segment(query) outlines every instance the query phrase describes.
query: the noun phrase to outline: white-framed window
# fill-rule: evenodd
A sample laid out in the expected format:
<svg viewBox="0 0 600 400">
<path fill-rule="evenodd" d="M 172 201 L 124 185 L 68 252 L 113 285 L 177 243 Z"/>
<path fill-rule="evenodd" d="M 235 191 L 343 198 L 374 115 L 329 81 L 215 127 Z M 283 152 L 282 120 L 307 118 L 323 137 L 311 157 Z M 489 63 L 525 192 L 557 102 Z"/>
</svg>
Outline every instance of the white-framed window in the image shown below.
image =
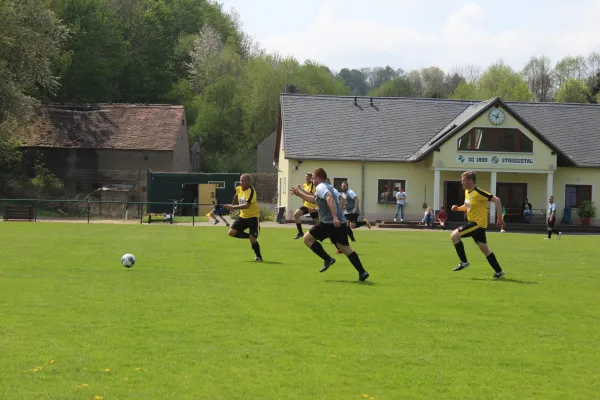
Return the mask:
<svg viewBox="0 0 600 400">
<path fill-rule="evenodd" d="M 584 201 L 592 201 L 592 185 L 583 185 L 565 184 L 565 202 L 564 206 L 571 208 L 579 208 L 580 204 Z"/>
<path fill-rule="evenodd" d="M 216 184 L 216 189 L 225 189 L 225 182 L 223 181 L 208 181 L 208 184 Z"/>
<path fill-rule="evenodd" d="M 234 187 L 242 186 L 241 185 L 241 181 L 235 181 L 234 183 Z"/>
<path fill-rule="evenodd" d="M 378 203 L 396 203 L 396 194 L 401 186 L 405 192 L 407 191 L 406 184 L 406 179 L 394 178 L 378 178 L 377 191 L 377 195 Z"/>
</svg>

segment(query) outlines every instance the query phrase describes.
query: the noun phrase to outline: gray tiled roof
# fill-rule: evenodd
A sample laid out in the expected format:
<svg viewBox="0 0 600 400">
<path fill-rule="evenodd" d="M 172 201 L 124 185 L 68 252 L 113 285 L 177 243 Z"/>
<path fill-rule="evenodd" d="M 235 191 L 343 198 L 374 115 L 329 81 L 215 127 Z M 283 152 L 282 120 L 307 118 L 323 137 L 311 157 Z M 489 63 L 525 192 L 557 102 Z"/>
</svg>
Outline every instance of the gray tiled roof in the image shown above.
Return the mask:
<svg viewBox="0 0 600 400">
<path fill-rule="evenodd" d="M 487 107 L 494 99 L 482 102 L 458 100 L 403 98 L 373 98 L 373 106 L 368 98 L 361 97 L 357 98 L 351 97 L 284 94 L 281 98 L 285 153 L 287 158 L 332 160 L 415 161 L 434 148 L 431 143 L 442 138 L 464 123 Z M 504 102 L 508 107 L 521 117 L 555 148 L 569 157 L 578 165 L 585 166 L 600 165 L 600 157 L 593 156 L 600 153 L 600 105 L 578 105 L 554 103 L 530 103 Z"/>
<path fill-rule="evenodd" d="M 557 147 L 561 152 L 570 158 L 579 166 L 600 166 L 600 105 L 584 104 L 542 103 L 530 103 L 504 102 L 514 111 Z"/>
</svg>

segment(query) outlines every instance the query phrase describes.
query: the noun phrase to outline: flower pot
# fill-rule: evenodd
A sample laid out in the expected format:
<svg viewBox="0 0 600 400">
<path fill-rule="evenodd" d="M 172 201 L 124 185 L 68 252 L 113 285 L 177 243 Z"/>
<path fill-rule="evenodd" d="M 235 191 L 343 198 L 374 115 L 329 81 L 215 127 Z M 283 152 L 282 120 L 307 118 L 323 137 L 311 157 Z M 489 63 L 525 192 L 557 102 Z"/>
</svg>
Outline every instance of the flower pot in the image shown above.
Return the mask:
<svg viewBox="0 0 600 400">
<path fill-rule="evenodd" d="M 586 217 L 582 218 L 582 225 L 590 225 L 590 219 L 589 217 Z"/>
</svg>

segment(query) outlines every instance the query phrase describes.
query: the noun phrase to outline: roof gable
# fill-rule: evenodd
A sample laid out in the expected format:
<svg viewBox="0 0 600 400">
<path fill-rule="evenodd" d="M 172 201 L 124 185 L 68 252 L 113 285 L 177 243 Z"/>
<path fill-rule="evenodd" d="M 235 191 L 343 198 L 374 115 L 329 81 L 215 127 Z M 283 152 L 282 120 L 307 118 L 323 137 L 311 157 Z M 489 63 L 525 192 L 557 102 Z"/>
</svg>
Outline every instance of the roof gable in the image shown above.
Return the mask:
<svg viewBox="0 0 600 400">
<path fill-rule="evenodd" d="M 183 106 L 156 105 L 100 104 L 91 106 L 82 106 L 44 105 L 37 110 L 38 119 L 30 128 L 23 141 L 23 147 L 88 148 L 101 149 L 170 151 L 174 149 L 185 115 Z"/>
</svg>

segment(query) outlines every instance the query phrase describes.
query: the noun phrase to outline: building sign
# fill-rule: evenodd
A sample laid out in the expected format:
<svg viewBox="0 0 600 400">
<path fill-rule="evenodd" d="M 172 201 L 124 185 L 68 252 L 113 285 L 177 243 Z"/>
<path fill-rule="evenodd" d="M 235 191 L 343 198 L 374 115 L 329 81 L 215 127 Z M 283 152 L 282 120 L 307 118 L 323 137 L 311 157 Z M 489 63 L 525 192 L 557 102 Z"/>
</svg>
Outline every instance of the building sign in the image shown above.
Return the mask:
<svg viewBox="0 0 600 400">
<path fill-rule="evenodd" d="M 485 155 L 457 154 L 456 160 L 458 164 L 476 164 L 509 165 L 534 165 L 534 157 L 503 156 L 491 155 L 493 156 Z"/>
</svg>

